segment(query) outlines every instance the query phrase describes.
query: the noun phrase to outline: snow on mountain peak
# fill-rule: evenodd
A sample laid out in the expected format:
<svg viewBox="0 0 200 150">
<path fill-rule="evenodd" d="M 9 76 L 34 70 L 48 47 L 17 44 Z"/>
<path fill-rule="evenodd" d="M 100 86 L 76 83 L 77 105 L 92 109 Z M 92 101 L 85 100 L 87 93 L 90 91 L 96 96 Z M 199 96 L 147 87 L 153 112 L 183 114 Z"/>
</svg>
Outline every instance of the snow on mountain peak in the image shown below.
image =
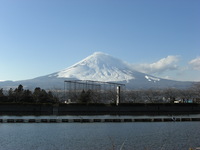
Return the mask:
<svg viewBox="0 0 200 150">
<path fill-rule="evenodd" d="M 86 80 L 105 81 L 105 82 L 112 81 L 127 81 L 134 78 L 132 74 L 132 71 L 130 71 L 129 65 L 119 59 L 113 57 L 107 54 L 100 52 L 95 52 L 95 53 L 91 55 L 79 62 L 59 72 L 54 76 L 57 76 L 59 78 L 74 78 L 82 80 Z"/>
</svg>

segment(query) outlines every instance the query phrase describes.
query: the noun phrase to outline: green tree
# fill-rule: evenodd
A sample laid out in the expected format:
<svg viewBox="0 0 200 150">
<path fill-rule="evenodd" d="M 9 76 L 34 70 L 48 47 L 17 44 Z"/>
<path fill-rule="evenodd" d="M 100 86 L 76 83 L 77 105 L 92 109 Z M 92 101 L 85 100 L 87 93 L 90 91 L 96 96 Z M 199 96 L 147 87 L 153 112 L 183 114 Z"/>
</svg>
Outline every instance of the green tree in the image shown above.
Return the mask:
<svg viewBox="0 0 200 150">
<path fill-rule="evenodd" d="M 24 90 L 22 85 L 20 84 L 16 90 L 18 93 L 22 93 L 23 91 Z"/>
<path fill-rule="evenodd" d="M 0 97 L 4 96 L 2 87 L 0 90 Z"/>
<path fill-rule="evenodd" d="M 4 89 L 0 89 L 0 102 L 4 102 L 7 101 L 7 97 L 4 95 L 3 90 Z"/>
<path fill-rule="evenodd" d="M 15 100 L 14 92 L 12 88 L 10 88 L 8 92 L 8 101 L 10 102 L 14 102 Z"/>
<path fill-rule="evenodd" d="M 49 102 L 54 103 L 58 103 L 58 101 L 59 101 L 57 97 L 53 95 L 54 94 L 50 91 L 49 90 L 48 95 Z"/>
<path fill-rule="evenodd" d="M 39 98 L 41 90 L 41 88 L 40 87 L 36 87 L 33 93 L 33 98 L 36 103 L 40 102 L 39 101 Z"/>
<path fill-rule="evenodd" d="M 19 87 L 14 90 L 15 103 L 16 102 L 21 102 L 22 100 L 23 90 L 24 92 L 23 86 L 21 84 L 18 86 Z"/>
<path fill-rule="evenodd" d="M 33 103 L 34 101 L 32 92 L 29 90 L 24 90 L 24 91 L 22 95 L 21 102 Z"/>
<path fill-rule="evenodd" d="M 35 88 L 35 89 L 33 93 L 33 97 L 35 102 L 38 103 L 54 103 L 54 97 L 52 93 L 53 92 L 48 92 L 48 93 L 43 89 L 42 89 L 39 87 Z"/>
<path fill-rule="evenodd" d="M 80 95 L 79 100 L 81 103 L 87 103 L 91 102 L 91 98 L 92 92 L 93 91 L 89 90 L 86 92 L 83 90 Z"/>
</svg>

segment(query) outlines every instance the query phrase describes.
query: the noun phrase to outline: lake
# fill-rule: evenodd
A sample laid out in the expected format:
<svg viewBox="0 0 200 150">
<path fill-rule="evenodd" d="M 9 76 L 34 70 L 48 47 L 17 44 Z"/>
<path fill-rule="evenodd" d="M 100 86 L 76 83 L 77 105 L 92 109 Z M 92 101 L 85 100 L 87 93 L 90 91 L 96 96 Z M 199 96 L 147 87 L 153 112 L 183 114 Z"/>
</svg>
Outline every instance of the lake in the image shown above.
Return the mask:
<svg viewBox="0 0 200 150">
<path fill-rule="evenodd" d="M 36 150 L 102 150 L 151 150 L 188 150 L 189 148 L 200 147 L 200 122 L 147 122 L 149 123 L 141 122 L 135 122 L 131 123 L 17 123 L 0 123 L 0 150 L 29 150 L 27 149 Z"/>
</svg>

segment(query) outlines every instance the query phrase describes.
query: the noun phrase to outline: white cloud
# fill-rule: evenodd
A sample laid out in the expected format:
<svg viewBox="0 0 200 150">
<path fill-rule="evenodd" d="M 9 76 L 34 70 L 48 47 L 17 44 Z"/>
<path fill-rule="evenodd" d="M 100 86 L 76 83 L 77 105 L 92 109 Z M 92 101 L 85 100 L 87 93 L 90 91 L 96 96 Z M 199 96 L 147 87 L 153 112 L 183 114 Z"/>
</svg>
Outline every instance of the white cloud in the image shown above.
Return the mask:
<svg viewBox="0 0 200 150">
<path fill-rule="evenodd" d="M 169 76 L 164 76 L 161 78 L 170 80 L 173 79 Z"/>
<path fill-rule="evenodd" d="M 197 58 L 190 61 L 189 63 L 194 70 L 200 70 L 200 57 L 197 57 Z"/>
<path fill-rule="evenodd" d="M 175 64 L 179 61 L 179 57 L 177 56 L 168 56 L 165 58 L 163 58 L 156 62 L 149 64 L 144 64 L 134 65 L 134 69 L 135 69 L 141 72 L 151 74 L 158 74 L 162 73 L 166 71 L 173 70 L 177 70 L 178 68 L 177 64 Z"/>
</svg>

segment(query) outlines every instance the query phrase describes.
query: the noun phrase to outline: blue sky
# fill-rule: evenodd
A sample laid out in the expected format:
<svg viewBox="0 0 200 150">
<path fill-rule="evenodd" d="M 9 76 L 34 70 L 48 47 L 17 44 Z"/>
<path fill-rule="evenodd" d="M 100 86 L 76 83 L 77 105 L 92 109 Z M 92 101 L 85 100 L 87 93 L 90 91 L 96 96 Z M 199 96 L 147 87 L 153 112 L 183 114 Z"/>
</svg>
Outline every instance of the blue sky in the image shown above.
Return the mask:
<svg viewBox="0 0 200 150">
<path fill-rule="evenodd" d="M 20 80 L 29 79 L 48 74 L 61 70 L 70 66 L 97 51 L 100 51 L 121 59 L 133 64 L 137 70 L 143 72 L 165 78 L 186 81 L 200 81 L 200 0 L 0 0 L 0 80 Z"/>
</svg>

